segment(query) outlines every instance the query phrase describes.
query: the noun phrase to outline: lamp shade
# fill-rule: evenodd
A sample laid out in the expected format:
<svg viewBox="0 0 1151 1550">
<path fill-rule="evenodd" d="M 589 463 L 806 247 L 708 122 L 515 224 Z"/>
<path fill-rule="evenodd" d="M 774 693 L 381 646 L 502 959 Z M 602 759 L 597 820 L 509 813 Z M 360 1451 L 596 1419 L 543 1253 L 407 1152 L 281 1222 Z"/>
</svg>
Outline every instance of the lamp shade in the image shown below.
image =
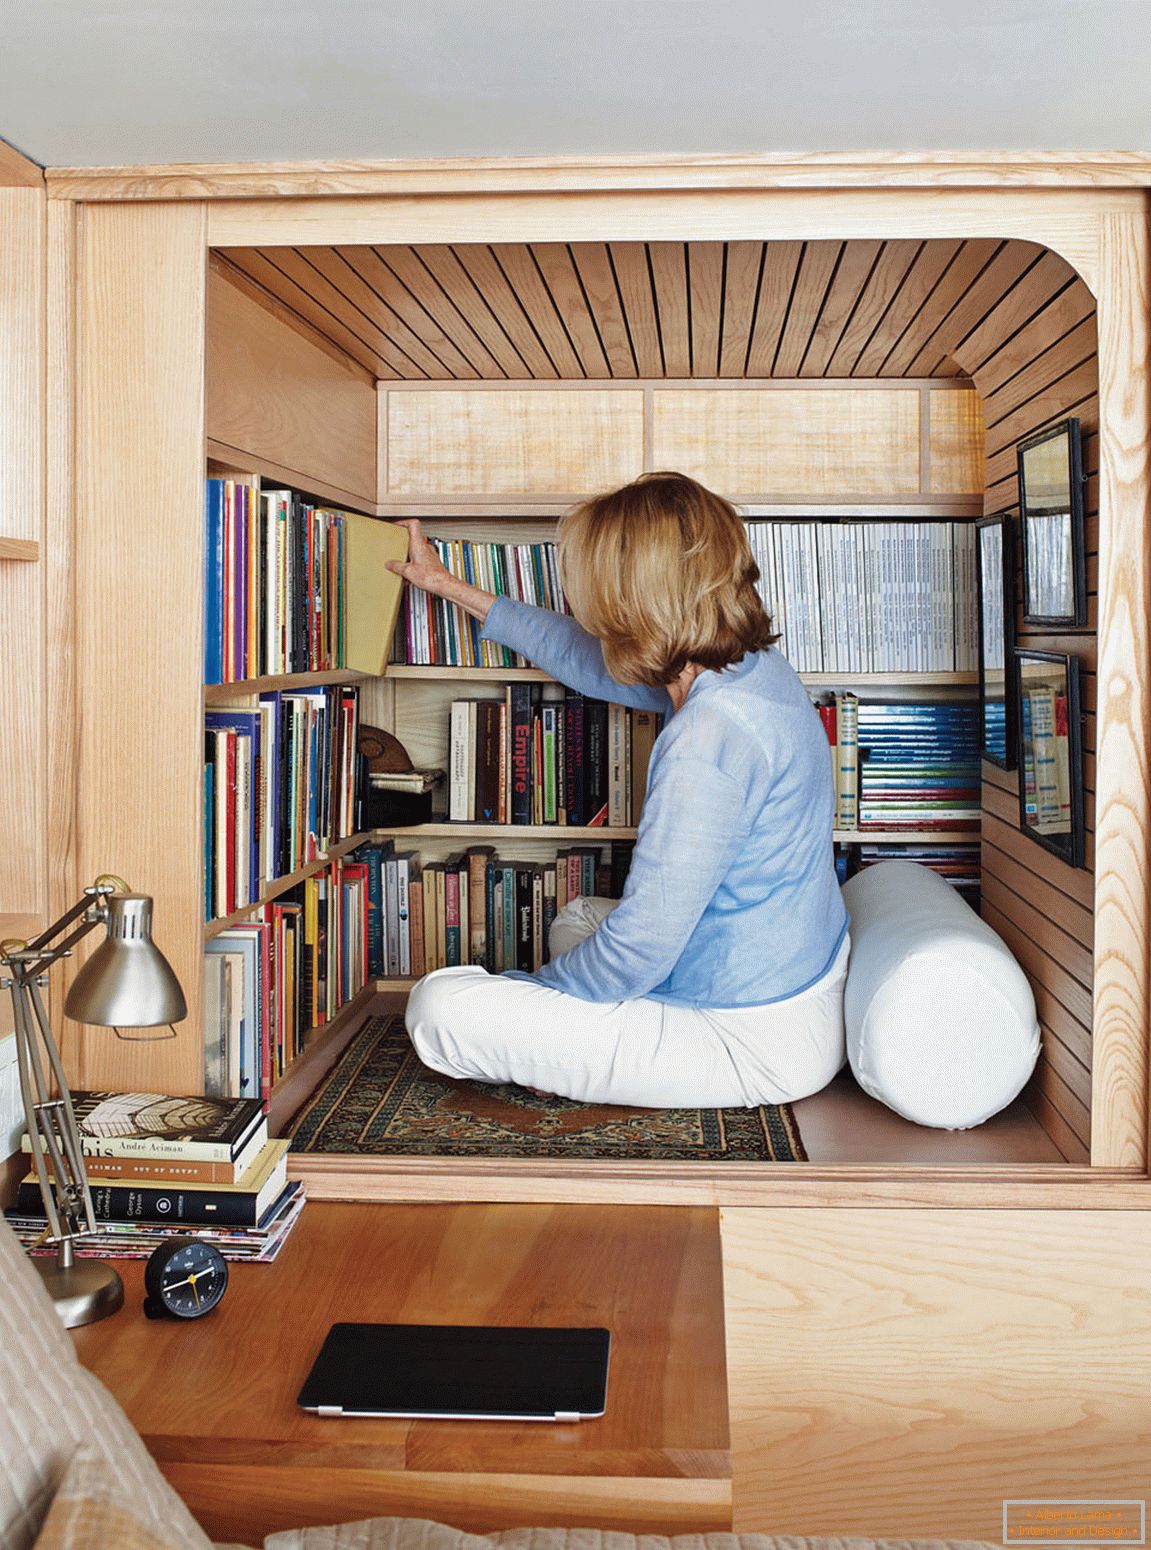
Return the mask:
<svg viewBox="0 0 1151 1550">
<path fill-rule="evenodd" d="M 76 1021 L 103 1026 L 149 1027 L 173 1023 L 186 1017 L 187 1006 L 179 981 L 167 960 L 151 940 L 153 899 L 145 895 L 118 893 L 107 896 L 107 936 L 79 971 L 65 999 L 65 1013 Z"/>
</svg>

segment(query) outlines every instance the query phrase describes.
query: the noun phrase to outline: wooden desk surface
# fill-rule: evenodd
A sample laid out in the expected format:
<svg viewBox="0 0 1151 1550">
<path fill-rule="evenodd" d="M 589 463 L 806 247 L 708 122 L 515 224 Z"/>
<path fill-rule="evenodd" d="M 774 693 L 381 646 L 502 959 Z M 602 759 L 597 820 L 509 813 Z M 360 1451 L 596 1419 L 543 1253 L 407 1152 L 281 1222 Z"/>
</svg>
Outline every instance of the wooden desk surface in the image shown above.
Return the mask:
<svg viewBox="0 0 1151 1550">
<path fill-rule="evenodd" d="M 474 1530 L 542 1522 L 685 1530 L 730 1526 L 730 1462 L 718 1217 L 712 1209 L 464 1204 L 399 1206 L 311 1203 L 273 1266 L 230 1265 L 230 1287 L 220 1308 L 200 1323 L 152 1322 L 142 1317 L 142 1263 L 121 1262 L 127 1303 L 114 1318 L 74 1331 L 79 1356 L 114 1393 L 158 1461 L 213 1537 L 258 1540 L 275 1529 L 388 1513 L 436 1516 Z M 331 1323 L 339 1321 L 605 1325 L 613 1335 L 607 1414 L 601 1419 L 570 1425 L 325 1419 L 298 1410 L 295 1397 Z"/>
</svg>

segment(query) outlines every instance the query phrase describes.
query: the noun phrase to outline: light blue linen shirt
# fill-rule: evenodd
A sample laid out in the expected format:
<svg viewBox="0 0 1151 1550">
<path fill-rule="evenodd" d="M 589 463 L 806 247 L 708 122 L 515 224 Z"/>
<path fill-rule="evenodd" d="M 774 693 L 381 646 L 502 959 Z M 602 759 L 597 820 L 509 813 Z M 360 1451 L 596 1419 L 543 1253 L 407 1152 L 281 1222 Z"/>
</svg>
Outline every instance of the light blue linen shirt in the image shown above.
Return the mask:
<svg viewBox="0 0 1151 1550">
<path fill-rule="evenodd" d="M 818 980 L 830 968 L 848 927 L 834 868 L 832 841 L 834 786 L 828 743 L 821 721 L 797 674 L 775 648 L 751 654 L 721 671 L 701 671 L 676 714 L 665 688 L 619 685 L 606 670 L 601 643 L 570 617 L 500 596 L 491 608 L 481 635 L 513 649 L 561 682 L 591 697 L 662 713 L 669 718 L 655 743 L 631 866 L 621 901 L 590 937 L 530 975 L 509 971 L 590 1002 L 614 1002 L 643 997 L 680 1005 L 728 1009 L 768 1003 L 792 996 Z"/>
</svg>

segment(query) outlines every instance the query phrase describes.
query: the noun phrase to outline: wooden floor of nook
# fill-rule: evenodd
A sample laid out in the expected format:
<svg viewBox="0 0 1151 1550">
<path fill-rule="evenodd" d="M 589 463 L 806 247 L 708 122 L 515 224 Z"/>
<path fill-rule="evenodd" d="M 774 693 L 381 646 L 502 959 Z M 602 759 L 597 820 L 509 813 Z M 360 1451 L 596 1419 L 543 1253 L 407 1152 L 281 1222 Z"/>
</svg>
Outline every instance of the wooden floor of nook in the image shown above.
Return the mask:
<svg viewBox="0 0 1151 1550">
<path fill-rule="evenodd" d="M 1054 1143 L 1024 1103 L 1018 1101 L 976 1129 L 954 1132 L 928 1129 L 906 1121 L 863 1093 L 846 1070 L 821 1092 L 792 1105 L 809 1161 L 816 1164 L 853 1163 L 932 1165 L 984 1163 L 1058 1163 L 1063 1160 Z M 339 1047 L 341 1051 L 367 1018 L 403 1010 L 406 994 L 384 990 L 366 1002 Z M 339 1057 L 333 1050 L 330 1064 Z"/>
</svg>

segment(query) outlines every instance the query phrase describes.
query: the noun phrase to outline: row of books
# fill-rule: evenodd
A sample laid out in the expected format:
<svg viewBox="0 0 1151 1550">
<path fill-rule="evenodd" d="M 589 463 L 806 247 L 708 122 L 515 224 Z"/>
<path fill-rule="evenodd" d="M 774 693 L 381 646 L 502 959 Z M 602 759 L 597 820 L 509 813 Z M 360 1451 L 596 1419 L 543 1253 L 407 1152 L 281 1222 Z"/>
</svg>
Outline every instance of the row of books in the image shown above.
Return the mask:
<svg viewBox="0 0 1151 1550">
<path fill-rule="evenodd" d="M 934 871 L 944 878 L 974 910 L 979 908 L 981 880 L 981 859 L 979 843 L 948 845 L 915 845 L 903 843 L 866 843 L 853 848 L 855 870 L 863 870 L 870 866 L 893 860 L 909 861 Z"/>
<path fill-rule="evenodd" d="M 451 573 L 491 593 L 561 612 L 569 611 L 559 578 L 556 543 L 550 542 L 519 544 L 453 539 L 431 539 L 440 559 Z M 459 607 L 411 585 L 405 591 L 393 645 L 393 660 L 412 664 L 496 667 L 525 666 L 527 660 L 502 645 L 480 639 L 481 625 Z"/>
<path fill-rule="evenodd" d="M 268 676 L 347 669 L 377 675 L 382 672 L 398 614 L 402 584 L 387 562 L 406 557 L 408 539 L 404 528 L 362 514 L 325 508 L 288 489 L 259 491 L 255 480 L 209 479 L 206 489 L 205 605 L 205 683 L 228 683 Z"/>
<path fill-rule="evenodd" d="M 759 591 L 781 635 L 780 649 L 800 672 L 826 673 L 974 671 L 977 665 L 977 590 L 973 523 L 900 520 L 884 521 L 750 521 L 747 532 L 760 572 Z M 526 665 L 506 647 L 480 639 L 480 625 L 457 606 L 408 587 L 392 650 L 395 660 L 412 664 L 504 667 Z M 434 541 L 447 569 L 486 590 L 566 612 L 553 543 L 505 544 L 454 539 Z"/>
<path fill-rule="evenodd" d="M 608 703 L 566 689 L 561 699 L 545 694 L 540 683 L 511 683 L 501 699 L 465 699 L 452 702 L 450 713 L 448 819 L 472 823 L 626 826 L 638 822 L 652 750 L 663 721 L 658 714 Z"/>
<path fill-rule="evenodd" d="M 779 648 L 798 671 L 826 673 L 974 671 L 977 666 L 978 614 L 974 524 L 957 522 L 895 520 L 891 521 L 753 521 L 748 524 L 749 539 L 760 570 L 759 590 L 781 636 Z"/>
<path fill-rule="evenodd" d="M 422 862 L 416 853 L 395 850 L 392 842 L 361 847 L 355 854 L 369 867 L 369 972 L 375 977 L 417 977 L 438 968 L 477 963 L 495 973 L 511 967 L 533 971 L 548 959 L 547 934 L 556 913 L 575 897 L 599 894 L 618 897 L 623 889 L 632 848 L 631 842 L 611 842 L 609 862 L 602 861 L 599 845 L 559 849 L 554 859 L 542 863 L 498 856 L 493 846 L 476 846 L 438 862 Z"/>
<path fill-rule="evenodd" d="M 72 1093 L 99 1231 L 76 1245 L 79 1254 L 132 1258 L 144 1258 L 166 1237 L 187 1234 L 212 1242 L 230 1259 L 265 1261 L 274 1259 L 303 1208 L 303 1187 L 287 1182 L 288 1141 L 269 1139 L 263 1105 L 257 1100 L 102 1092 Z M 32 1247 L 47 1226 L 35 1173 L 29 1173 L 18 1187 L 15 1203 L 6 1214 L 21 1241 Z M 21 1144 L 26 1155 L 32 1150 L 27 1134 Z"/>
<path fill-rule="evenodd" d="M 308 1031 L 324 1025 L 363 987 L 373 970 L 369 965 L 370 874 L 364 860 L 357 856 L 341 858 L 205 942 L 204 1037 L 205 1091 L 209 1096 L 254 1098 L 266 1105 L 272 1087 L 303 1048 Z"/>
<path fill-rule="evenodd" d="M 315 507 L 289 490 L 258 491 L 250 482 L 232 479 L 208 479 L 206 493 L 206 554 L 205 683 L 212 684 L 269 675 L 340 669 L 345 665 L 346 513 Z"/>
<path fill-rule="evenodd" d="M 980 709 L 974 702 L 862 702 L 854 694 L 842 692 L 817 707 L 829 739 L 836 786 L 836 827 L 842 830 L 893 829 L 977 829 L 981 818 Z"/>
<path fill-rule="evenodd" d="M 263 884 L 288 875 L 327 852 L 334 843 L 353 834 L 359 815 L 358 770 L 359 696 L 355 687 L 337 686 L 260 695 L 258 704 L 210 708 L 205 715 L 203 791 L 204 911 L 206 920 L 225 916 L 259 899 Z"/>
</svg>

